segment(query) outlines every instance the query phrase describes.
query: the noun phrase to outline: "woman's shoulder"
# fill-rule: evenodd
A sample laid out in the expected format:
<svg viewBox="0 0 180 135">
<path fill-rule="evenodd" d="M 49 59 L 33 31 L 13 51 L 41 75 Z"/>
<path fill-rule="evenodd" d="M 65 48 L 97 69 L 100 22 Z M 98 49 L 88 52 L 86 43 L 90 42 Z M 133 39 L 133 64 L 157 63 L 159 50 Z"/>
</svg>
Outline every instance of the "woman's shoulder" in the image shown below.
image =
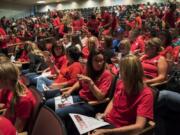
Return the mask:
<svg viewBox="0 0 180 135">
<path fill-rule="evenodd" d="M 101 76 L 113 76 L 111 72 L 109 71 L 111 70 L 105 69 Z"/>
<path fill-rule="evenodd" d="M 144 87 L 141 93 L 141 95 L 153 95 L 153 89 L 149 87 L 145 86 L 147 87 Z"/>
</svg>

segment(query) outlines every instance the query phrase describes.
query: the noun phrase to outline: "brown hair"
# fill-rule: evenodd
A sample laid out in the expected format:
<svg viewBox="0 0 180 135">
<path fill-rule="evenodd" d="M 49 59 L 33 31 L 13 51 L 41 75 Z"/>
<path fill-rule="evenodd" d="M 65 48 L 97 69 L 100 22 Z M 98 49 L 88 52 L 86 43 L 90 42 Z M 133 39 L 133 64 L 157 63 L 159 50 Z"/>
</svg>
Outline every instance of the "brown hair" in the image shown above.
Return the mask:
<svg viewBox="0 0 180 135">
<path fill-rule="evenodd" d="M 143 80 L 143 70 L 140 60 L 134 55 L 127 55 L 127 56 L 121 59 L 120 66 L 120 72 L 121 76 L 126 92 L 130 95 L 134 94 L 138 94 L 142 89 L 144 87 Z"/>
<path fill-rule="evenodd" d="M 19 83 L 18 78 L 19 80 L 19 72 L 18 68 L 12 63 L 10 62 L 1 62 L 0 65 L 0 76 L 1 84 L 2 82 L 3 86 L 6 86 L 11 85 L 13 94 L 13 97 L 11 101 L 10 108 L 12 113 L 14 113 L 14 106 L 18 100 L 20 96 L 24 93 L 25 89 L 25 86 L 24 85 Z"/>
</svg>

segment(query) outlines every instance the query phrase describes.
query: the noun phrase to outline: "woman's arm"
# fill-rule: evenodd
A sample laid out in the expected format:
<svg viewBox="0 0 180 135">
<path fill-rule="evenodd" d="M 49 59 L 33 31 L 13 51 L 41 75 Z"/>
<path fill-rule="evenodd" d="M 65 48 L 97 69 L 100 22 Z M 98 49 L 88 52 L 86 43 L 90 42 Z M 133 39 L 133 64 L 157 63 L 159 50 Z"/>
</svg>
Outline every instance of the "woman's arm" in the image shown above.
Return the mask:
<svg viewBox="0 0 180 135">
<path fill-rule="evenodd" d="M 112 110 L 113 106 L 113 100 L 115 99 L 112 99 L 107 106 L 104 112 L 104 116 L 105 116 Z"/>
<path fill-rule="evenodd" d="M 137 116 L 135 124 L 127 125 L 129 126 L 124 126 L 119 128 L 109 129 L 98 129 L 94 131 L 91 135 L 100 135 L 107 134 L 118 133 L 118 135 L 133 135 L 138 133 L 143 130 L 146 124 L 147 120 L 146 118 L 141 116 Z"/>
<path fill-rule="evenodd" d="M 89 89 L 93 94 L 96 98 L 97 100 L 101 100 L 105 98 L 106 94 L 107 93 L 103 93 L 95 84 L 92 80 L 92 79 L 87 76 L 83 75 L 78 75 L 79 80 L 80 80 L 84 81 L 88 83 Z"/>
<path fill-rule="evenodd" d="M 79 89 L 80 88 L 80 84 L 78 80 L 72 87 L 69 87 L 71 88 L 67 91 L 65 93 L 64 91 L 62 95 L 63 97 L 67 97 L 71 95 L 71 93 Z"/>
<path fill-rule="evenodd" d="M 43 69 L 43 73 L 47 72 L 51 69 L 49 67 L 44 70 Z"/>
<path fill-rule="evenodd" d="M 168 66 L 166 59 L 163 57 L 161 57 L 158 62 L 157 66 L 158 70 L 158 76 L 152 79 L 146 80 L 145 83 L 149 84 L 158 83 L 164 81 L 166 79 Z"/>
</svg>

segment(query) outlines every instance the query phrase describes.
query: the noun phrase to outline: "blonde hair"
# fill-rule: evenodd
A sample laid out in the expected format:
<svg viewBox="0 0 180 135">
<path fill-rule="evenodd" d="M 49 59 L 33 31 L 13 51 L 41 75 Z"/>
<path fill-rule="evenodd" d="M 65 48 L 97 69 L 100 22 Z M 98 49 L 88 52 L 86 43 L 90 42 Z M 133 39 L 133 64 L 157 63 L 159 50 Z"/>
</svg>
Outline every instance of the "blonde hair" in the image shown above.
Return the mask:
<svg viewBox="0 0 180 135">
<path fill-rule="evenodd" d="M 18 78 L 19 80 L 19 71 L 17 67 L 12 63 L 10 62 L 1 62 L 0 65 L 0 80 L 4 87 L 5 86 L 9 86 L 9 84 L 12 88 L 13 96 L 10 107 L 11 108 L 11 112 L 14 113 L 14 106 L 18 100 L 20 96 L 24 93 L 25 89 L 25 86 L 19 83 Z"/>
<path fill-rule="evenodd" d="M 88 41 L 88 49 L 91 50 L 92 48 L 96 48 L 98 45 L 98 39 L 95 37 L 93 36 L 89 38 Z"/>
<path fill-rule="evenodd" d="M 141 91 L 144 86 L 143 81 L 143 70 L 140 60 L 134 55 L 127 55 L 126 57 L 122 58 L 121 62 L 120 63 L 120 72 L 121 76 L 126 92 L 131 95 L 133 94 L 137 94 Z"/>
<path fill-rule="evenodd" d="M 123 39 L 120 43 L 122 44 L 119 46 L 123 46 L 125 50 L 127 50 L 129 53 L 131 45 L 129 39 L 125 38 L 127 39 Z"/>
<path fill-rule="evenodd" d="M 149 39 L 146 43 L 146 45 L 152 47 L 156 47 L 156 52 L 160 52 L 162 49 L 162 43 L 161 39 L 160 39 L 156 37 Z"/>
<path fill-rule="evenodd" d="M 38 47 L 36 43 L 35 45 L 35 43 L 30 41 L 26 41 L 25 44 L 27 47 L 27 49 L 28 53 L 35 54 L 33 55 L 38 55 L 44 57 L 43 54 L 43 53 Z"/>
</svg>

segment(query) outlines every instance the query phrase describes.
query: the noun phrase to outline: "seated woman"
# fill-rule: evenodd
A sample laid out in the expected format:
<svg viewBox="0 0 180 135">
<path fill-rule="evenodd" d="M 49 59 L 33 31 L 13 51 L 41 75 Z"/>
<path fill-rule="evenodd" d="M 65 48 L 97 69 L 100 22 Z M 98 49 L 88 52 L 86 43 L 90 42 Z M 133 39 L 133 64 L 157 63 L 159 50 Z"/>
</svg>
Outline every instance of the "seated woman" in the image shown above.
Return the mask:
<svg viewBox="0 0 180 135">
<path fill-rule="evenodd" d="M 47 65 L 45 61 L 45 58 L 42 51 L 39 49 L 35 43 L 29 41 L 25 43 L 28 44 L 27 49 L 29 60 L 30 60 L 30 64 L 29 69 L 22 70 L 22 74 L 23 74 L 29 79 L 33 81 L 34 76 L 36 76 L 37 71 L 41 71 L 47 68 Z"/>
<path fill-rule="evenodd" d="M 64 120 L 65 124 L 71 124 L 69 123 L 65 123 L 70 119 L 69 114 L 70 113 L 78 113 L 86 115 L 94 116 L 95 114 L 95 108 L 87 103 L 89 101 L 96 101 L 94 100 L 102 101 L 107 95 L 109 91 L 113 77 L 109 70 L 105 70 L 105 62 L 103 52 L 100 50 L 95 49 L 91 51 L 88 60 L 86 68 L 86 74 L 84 75 L 78 75 L 79 81 L 78 81 L 67 91 L 62 94 L 63 97 L 67 97 L 71 95 L 71 94 L 79 89 L 80 89 L 79 94 L 78 96 L 73 96 L 74 105 L 67 106 L 56 110 L 56 113 Z M 55 99 L 54 101 L 54 98 L 52 99 L 47 100 L 46 105 L 47 105 L 54 109 Z M 68 129 L 68 127 L 70 125 L 66 125 Z M 78 104 L 79 102 L 83 104 Z M 56 95 L 57 97 L 57 92 Z"/>
<path fill-rule="evenodd" d="M 140 58 L 144 71 L 145 79 L 146 77 L 145 82 L 149 85 L 151 84 L 163 82 L 166 78 L 167 75 L 168 65 L 166 60 L 165 57 L 161 56 L 159 53 L 161 50 L 161 40 L 158 38 L 153 38 L 149 40 L 148 40 L 145 46 L 145 54 Z"/>
<path fill-rule="evenodd" d="M 41 91 L 41 92 L 45 90 L 43 89 L 50 87 L 52 89 L 59 89 L 72 86 L 77 80 L 77 74 L 79 74 L 83 73 L 84 68 L 83 67 L 79 61 L 80 55 L 78 48 L 74 46 L 70 46 L 72 47 L 67 48 L 67 51 L 66 56 L 68 60 L 64 63 L 60 69 L 60 70 L 59 74 L 55 80 L 51 80 L 45 77 L 41 77 L 37 79 L 37 90 Z"/>
<path fill-rule="evenodd" d="M 153 94 L 150 88 L 143 84 L 143 69 L 141 64 L 137 57 L 133 55 L 129 55 L 127 56 L 121 60 L 120 65 L 120 72 L 122 80 L 121 80 L 117 83 L 113 99 L 111 100 L 106 109 L 104 113 L 100 115 L 105 121 L 112 124 L 104 129 L 98 129 L 94 131 L 91 135 L 95 135 L 116 134 L 120 135 L 121 134 L 136 134 L 142 130 L 145 126 L 148 120 L 152 120 L 153 118 Z"/>
<path fill-rule="evenodd" d="M 0 91 L 0 99 L 1 107 L 0 109 L 6 109 L 5 116 L 5 117 L 9 119 L 16 128 L 18 132 L 22 132 L 24 130 L 29 119 L 35 103 L 36 102 L 34 97 L 30 91 L 21 83 L 20 83 L 18 79 L 19 77 L 19 71 L 15 65 L 9 62 L 1 62 L 0 67 Z"/>
<path fill-rule="evenodd" d="M 93 36 L 89 38 L 87 42 L 87 45 L 82 49 L 82 53 L 84 58 L 87 59 L 92 48 L 98 48 L 99 46 L 99 42 L 97 38 Z"/>
<path fill-rule="evenodd" d="M 16 129 L 15 128 L 9 120 L 2 116 L 0 116 L 0 135 L 17 135 Z"/>
</svg>

